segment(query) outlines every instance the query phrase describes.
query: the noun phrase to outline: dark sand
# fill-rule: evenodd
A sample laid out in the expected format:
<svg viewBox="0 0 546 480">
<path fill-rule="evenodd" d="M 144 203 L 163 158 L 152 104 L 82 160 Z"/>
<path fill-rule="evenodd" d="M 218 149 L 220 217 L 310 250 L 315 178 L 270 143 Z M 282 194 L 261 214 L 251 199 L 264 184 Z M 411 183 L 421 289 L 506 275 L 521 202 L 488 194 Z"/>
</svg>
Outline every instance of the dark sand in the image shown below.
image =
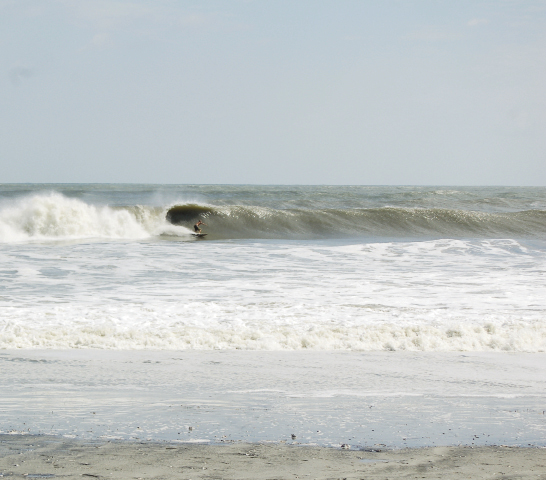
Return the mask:
<svg viewBox="0 0 546 480">
<path fill-rule="evenodd" d="M 431 479 L 546 479 L 546 448 L 486 447 L 450 447 L 373 451 L 349 450 L 315 447 L 301 447 L 282 444 L 251 444 L 237 443 L 221 445 L 117 442 L 97 441 L 89 442 L 41 436 L 0 435 L 0 475 L 9 478 L 71 478 L 156 479 L 368 479 L 424 478 Z"/>
</svg>

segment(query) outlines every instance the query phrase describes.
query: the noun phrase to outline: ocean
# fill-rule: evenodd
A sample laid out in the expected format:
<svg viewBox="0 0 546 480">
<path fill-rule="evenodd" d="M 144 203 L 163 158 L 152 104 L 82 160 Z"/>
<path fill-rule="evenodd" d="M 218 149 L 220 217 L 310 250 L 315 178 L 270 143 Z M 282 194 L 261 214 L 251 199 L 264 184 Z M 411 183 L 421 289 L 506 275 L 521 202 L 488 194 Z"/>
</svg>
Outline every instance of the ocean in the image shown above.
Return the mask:
<svg viewBox="0 0 546 480">
<path fill-rule="evenodd" d="M 0 184 L 0 433 L 22 433 L 148 441 L 280 441 L 331 446 L 349 445 L 390 447 L 444 445 L 546 445 L 546 188 L 516 187 L 296 186 L 72 184 L 54 185 Z M 205 238 L 193 237 L 193 224 L 202 219 Z"/>
<path fill-rule="evenodd" d="M 468 351 L 542 352 L 546 350 L 546 188 L 490 187 L 247 186 L 215 185 L 17 185 L 0 185 L 0 348 L 227 350 Z M 192 225 L 201 218 L 206 238 L 194 239 Z"/>
</svg>

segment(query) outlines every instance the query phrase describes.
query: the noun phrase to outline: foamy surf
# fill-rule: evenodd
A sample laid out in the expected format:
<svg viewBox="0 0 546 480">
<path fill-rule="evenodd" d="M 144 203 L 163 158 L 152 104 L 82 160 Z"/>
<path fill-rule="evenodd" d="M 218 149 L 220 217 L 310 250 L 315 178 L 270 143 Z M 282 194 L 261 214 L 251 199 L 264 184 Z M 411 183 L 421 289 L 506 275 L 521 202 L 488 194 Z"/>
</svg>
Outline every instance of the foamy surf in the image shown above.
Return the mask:
<svg viewBox="0 0 546 480">
<path fill-rule="evenodd" d="M 114 208 L 89 204 L 79 199 L 67 197 L 57 192 L 32 195 L 0 203 L 0 243 L 35 241 L 91 239 L 116 239 L 138 240 L 165 233 L 172 236 L 190 234 L 189 230 L 183 227 L 166 224 L 164 210 L 137 205 L 129 208 Z"/>
<path fill-rule="evenodd" d="M 38 244 L 5 246 L 0 254 L 3 307 L 0 311 L 0 348 L 95 348 L 99 349 L 234 350 L 457 351 L 546 352 L 546 300 L 542 278 L 546 267 L 546 254 L 539 248 L 511 240 L 472 241 L 445 239 L 436 241 L 332 244 L 303 242 L 272 243 L 268 242 L 136 242 L 84 243 L 54 247 Z"/>
<path fill-rule="evenodd" d="M 546 324 L 538 318 L 533 321 L 522 321 L 511 315 L 492 321 L 474 320 L 433 322 L 421 321 L 402 321 L 367 322 L 366 313 L 347 306 L 328 308 L 302 305 L 295 309 L 294 316 L 262 306 L 258 309 L 251 306 L 201 305 L 192 304 L 185 306 L 181 304 L 176 316 L 170 309 L 156 308 L 143 309 L 133 305 L 116 308 L 81 308 L 62 307 L 46 310 L 23 309 L 0 320 L 0 349 L 101 349 L 124 350 L 240 350 L 289 351 L 305 350 L 446 352 L 451 351 L 543 352 L 546 348 Z M 324 317 L 330 316 L 330 321 L 317 322 L 317 315 Z M 192 311 L 199 312 L 200 320 L 192 318 Z M 258 320 L 260 315 L 277 321 Z"/>
</svg>

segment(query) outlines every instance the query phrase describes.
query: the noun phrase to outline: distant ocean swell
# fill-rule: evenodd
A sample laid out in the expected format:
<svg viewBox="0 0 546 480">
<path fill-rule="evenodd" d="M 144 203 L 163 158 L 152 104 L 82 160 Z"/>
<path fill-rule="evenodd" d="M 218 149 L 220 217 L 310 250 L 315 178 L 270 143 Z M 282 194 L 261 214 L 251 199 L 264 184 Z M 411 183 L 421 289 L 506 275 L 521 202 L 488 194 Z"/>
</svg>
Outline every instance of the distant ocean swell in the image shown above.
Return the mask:
<svg viewBox="0 0 546 480">
<path fill-rule="evenodd" d="M 122 239 L 142 239 L 155 236 L 172 237 L 189 237 L 194 223 L 199 219 L 208 224 L 205 228 L 211 239 L 278 238 L 325 238 L 366 236 L 373 237 L 419 237 L 423 236 L 500 238 L 504 237 L 541 236 L 546 235 L 546 210 L 528 210 L 516 212 L 493 213 L 437 208 L 406 208 L 398 207 L 326 209 L 299 208 L 281 209 L 243 205 L 216 206 L 191 204 L 158 207 L 139 205 L 118 207 L 98 206 L 56 193 L 28 196 L 0 205 L 0 243 L 41 240 L 99 238 Z"/>
</svg>

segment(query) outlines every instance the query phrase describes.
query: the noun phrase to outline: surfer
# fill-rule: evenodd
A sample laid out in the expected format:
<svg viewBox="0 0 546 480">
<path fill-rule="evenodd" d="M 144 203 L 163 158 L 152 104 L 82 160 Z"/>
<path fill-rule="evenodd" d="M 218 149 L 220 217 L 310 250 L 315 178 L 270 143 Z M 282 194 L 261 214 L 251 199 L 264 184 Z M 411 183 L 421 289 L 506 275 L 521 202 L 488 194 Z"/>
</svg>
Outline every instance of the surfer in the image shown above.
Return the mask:
<svg viewBox="0 0 546 480">
<path fill-rule="evenodd" d="M 206 225 L 200 219 L 194 226 L 194 232 L 200 234 L 201 232 L 200 225 Z"/>
</svg>

